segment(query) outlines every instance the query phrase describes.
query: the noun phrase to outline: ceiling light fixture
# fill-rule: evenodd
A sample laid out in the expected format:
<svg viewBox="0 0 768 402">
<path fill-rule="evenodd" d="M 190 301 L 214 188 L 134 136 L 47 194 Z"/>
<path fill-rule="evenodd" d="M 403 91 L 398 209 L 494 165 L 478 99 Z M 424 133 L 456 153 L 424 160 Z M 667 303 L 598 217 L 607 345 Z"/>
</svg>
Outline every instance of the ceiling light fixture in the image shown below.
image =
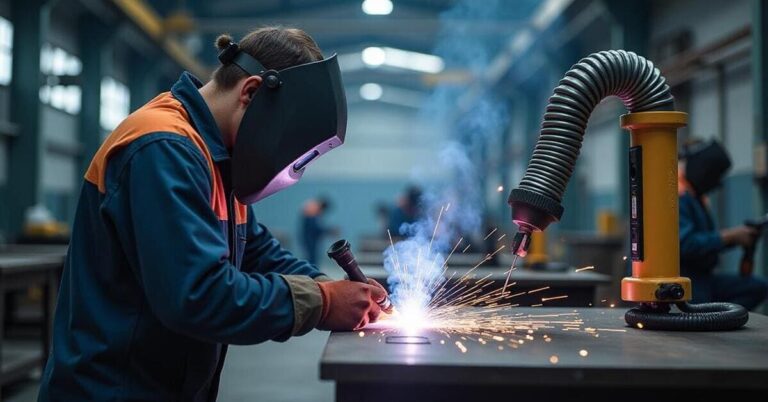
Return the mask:
<svg viewBox="0 0 768 402">
<path fill-rule="evenodd" d="M 388 15 L 392 12 L 393 8 L 393 4 L 391 0 L 364 0 L 361 7 L 362 7 L 363 12 L 369 15 Z"/>
<path fill-rule="evenodd" d="M 361 98 L 370 101 L 374 101 L 378 100 L 382 97 L 383 93 L 383 89 L 381 85 L 374 83 L 366 83 L 361 86 L 359 91 Z"/>
</svg>

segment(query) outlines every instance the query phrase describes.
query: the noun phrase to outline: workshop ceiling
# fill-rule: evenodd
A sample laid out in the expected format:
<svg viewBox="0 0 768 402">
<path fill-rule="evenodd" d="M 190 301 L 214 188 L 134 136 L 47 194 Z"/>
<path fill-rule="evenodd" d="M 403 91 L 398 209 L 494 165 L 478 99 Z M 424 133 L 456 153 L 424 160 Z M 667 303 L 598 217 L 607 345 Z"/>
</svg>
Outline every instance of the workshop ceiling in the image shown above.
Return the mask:
<svg viewBox="0 0 768 402">
<path fill-rule="evenodd" d="M 277 24 L 302 28 L 312 35 L 326 54 L 353 54 L 371 46 L 387 47 L 428 54 L 432 53 L 446 29 L 461 29 L 464 34 L 492 46 L 501 46 L 512 34 L 525 25 L 539 2 L 535 0 L 505 1 L 489 1 L 496 11 L 491 13 L 462 12 L 461 7 L 464 2 L 455 0 L 392 0 L 393 9 L 390 15 L 367 15 L 362 8 L 363 0 L 216 0 L 145 0 L 163 17 L 190 53 L 209 66 L 216 66 L 216 54 L 209 48 L 219 33 L 228 33 L 238 38 L 257 26 Z M 435 82 L 424 78 L 424 73 L 405 70 L 378 68 L 345 72 L 345 84 L 356 85 L 371 81 L 421 91 L 429 91 Z M 446 73 L 452 73 L 462 66 L 447 66 Z"/>
</svg>

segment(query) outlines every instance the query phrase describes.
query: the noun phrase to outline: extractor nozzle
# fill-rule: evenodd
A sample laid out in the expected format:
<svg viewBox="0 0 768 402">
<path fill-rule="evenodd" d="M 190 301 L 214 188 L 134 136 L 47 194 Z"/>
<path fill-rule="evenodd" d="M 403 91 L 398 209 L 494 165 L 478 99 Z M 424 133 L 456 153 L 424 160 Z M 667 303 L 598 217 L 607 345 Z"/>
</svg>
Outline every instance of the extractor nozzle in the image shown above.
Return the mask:
<svg viewBox="0 0 768 402">
<path fill-rule="evenodd" d="M 512 208 L 512 221 L 519 226 L 518 231 L 513 240 L 512 249 L 514 254 L 524 258 L 527 254 L 531 239 L 531 234 L 535 231 L 544 231 L 550 223 L 558 221 L 563 214 L 563 208 L 558 201 L 554 200 L 549 197 L 530 190 L 516 188 L 511 191 L 508 202 Z"/>
<path fill-rule="evenodd" d="M 368 279 L 360 269 L 352 252 L 350 244 L 347 240 L 341 239 L 332 244 L 327 252 L 328 256 L 336 262 L 346 273 L 349 279 L 349 280 L 361 283 L 368 283 Z M 392 305 L 389 297 L 385 297 L 385 299 L 378 304 L 384 312 L 389 313 L 392 311 Z"/>
</svg>

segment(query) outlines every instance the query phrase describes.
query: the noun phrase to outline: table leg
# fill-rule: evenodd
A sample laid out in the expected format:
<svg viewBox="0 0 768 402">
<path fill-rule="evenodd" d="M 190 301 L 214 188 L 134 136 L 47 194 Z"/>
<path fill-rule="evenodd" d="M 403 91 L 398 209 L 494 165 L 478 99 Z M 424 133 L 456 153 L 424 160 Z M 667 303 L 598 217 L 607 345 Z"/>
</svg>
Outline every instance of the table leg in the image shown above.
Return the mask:
<svg viewBox="0 0 768 402">
<path fill-rule="evenodd" d="M 46 281 L 43 287 L 42 307 L 43 311 L 43 324 L 41 338 L 42 346 L 43 368 L 47 362 L 49 352 L 50 350 L 54 315 L 58 288 L 57 275 L 55 271 L 50 271 L 46 276 Z"/>
</svg>

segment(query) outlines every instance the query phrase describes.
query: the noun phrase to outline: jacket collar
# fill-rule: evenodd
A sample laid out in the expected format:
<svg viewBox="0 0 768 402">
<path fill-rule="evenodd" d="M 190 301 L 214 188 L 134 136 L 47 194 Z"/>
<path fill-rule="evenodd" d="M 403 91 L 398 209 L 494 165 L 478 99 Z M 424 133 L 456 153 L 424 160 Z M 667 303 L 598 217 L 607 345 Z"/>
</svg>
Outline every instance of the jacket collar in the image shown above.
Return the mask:
<svg viewBox="0 0 768 402">
<path fill-rule="evenodd" d="M 203 138 L 214 162 L 219 162 L 230 158 L 229 153 L 224 145 L 221 133 L 205 101 L 199 91 L 203 84 L 200 80 L 190 73 L 185 71 L 171 88 L 171 92 L 174 97 L 179 100 L 188 113 L 193 124 Z"/>
</svg>

